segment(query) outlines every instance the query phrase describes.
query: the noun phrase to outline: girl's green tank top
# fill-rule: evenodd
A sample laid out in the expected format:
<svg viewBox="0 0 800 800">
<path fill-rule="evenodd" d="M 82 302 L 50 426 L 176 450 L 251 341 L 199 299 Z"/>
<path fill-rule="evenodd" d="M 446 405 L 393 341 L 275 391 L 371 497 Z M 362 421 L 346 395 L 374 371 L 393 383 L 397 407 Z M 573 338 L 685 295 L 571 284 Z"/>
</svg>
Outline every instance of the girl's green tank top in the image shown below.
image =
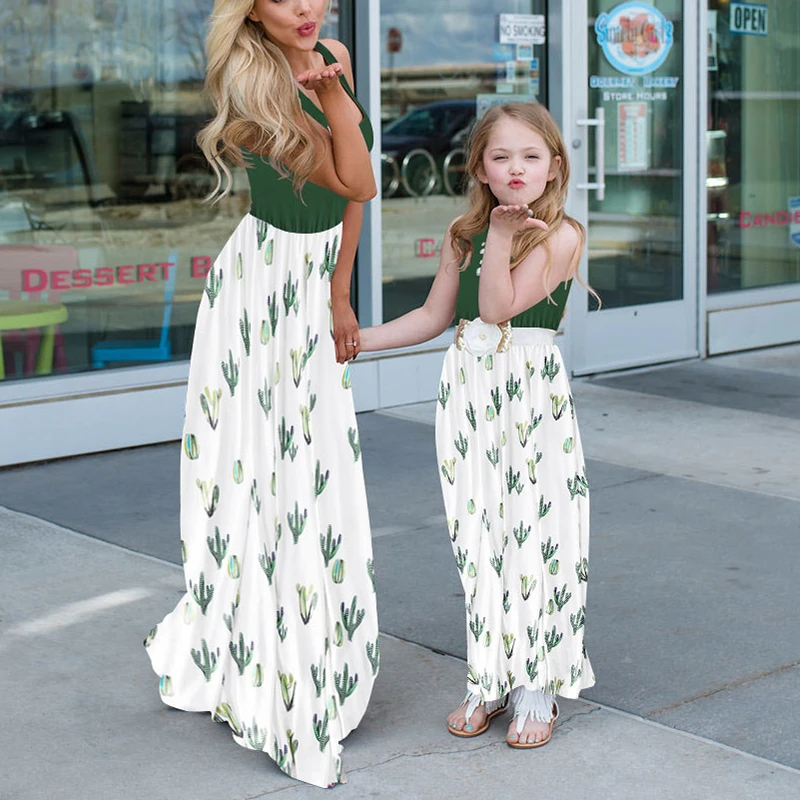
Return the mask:
<svg viewBox="0 0 800 800">
<path fill-rule="evenodd" d="M 479 317 L 478 294 L 479 278 L 488 229 L 472 237 L 472 254 L 469 264 L 460 274 L 459 286 L 455 314 L 456 323 L 461 319 L 471 320 Z M 552 292 L 550 299 L 546 298 L 527 310 L 514 317 L 511 321 L 512 327 L 536 327 L 557 330 L 564 312 L 572 281 L 561 282 Z"/>
<path fill-rule="evenodd" d="M 243 150 L 251 192 L 251 214 L 282 230 L 299 233 L 312 233 L 331 229 L 341 222 L 349 200 L 328 189 L 307 181 L 298 195 L 294 190 L 291 178 L 282 176 L 265 158 Z M 360 128 L 369 149 L 373 146 L 373 131 L 369 118 L 343 75 L 338 79 L 363 115 Z M 299 96 L 303 110 L 324 127 L 328 127 L 326 116 L 307 95 L 298 89 Z M 326 47 L 318 42 L 315 48 L 323 57 L 326 64 L 335 63 L 336 59 Z"/>
</svg>

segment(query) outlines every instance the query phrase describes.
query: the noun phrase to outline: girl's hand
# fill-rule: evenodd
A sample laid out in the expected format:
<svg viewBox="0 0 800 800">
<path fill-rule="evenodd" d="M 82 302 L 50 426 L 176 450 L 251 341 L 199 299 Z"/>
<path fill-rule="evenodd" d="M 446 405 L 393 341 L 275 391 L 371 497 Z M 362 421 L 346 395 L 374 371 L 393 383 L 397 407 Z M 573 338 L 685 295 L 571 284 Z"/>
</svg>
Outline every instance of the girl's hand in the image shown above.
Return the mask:
<svg viewBox="0 0 800 800">
<path fill-rule="evenodd" d="M 334 300 L 332 304 L 334 333 L 333 332 L 337 363 L 343 363 L 355 359 L 361 349 L 359 324 L 348 300 L 338 301 Z"/>
<path fill-rule="evenodd" d="M 310 70 L 299 75 L 296 79 L 306 90 L 315 92 L 318 95 L 323 95 L 341 86 L 339 78 L 343 73 L 342 65 L 337 62 L 320 69 Z"/>
<path fill-rule="evenodd" d="M 532 211 L 525 205 L 499 205 L 492 210 L 490 217 L 490 228 L 496 232 L 512 236 L 520 232 L 537 228 L 548 230 L 547 224 L 541 220 L 532 217 Z"/>
</svg>

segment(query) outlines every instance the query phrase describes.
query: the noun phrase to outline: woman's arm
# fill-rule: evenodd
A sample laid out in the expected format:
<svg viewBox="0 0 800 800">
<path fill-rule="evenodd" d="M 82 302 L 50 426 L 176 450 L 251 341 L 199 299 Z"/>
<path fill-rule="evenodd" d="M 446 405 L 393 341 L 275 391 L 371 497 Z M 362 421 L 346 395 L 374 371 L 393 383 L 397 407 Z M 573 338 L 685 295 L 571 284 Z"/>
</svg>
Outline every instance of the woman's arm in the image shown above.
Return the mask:
<svg viewBox="0 0 800 800">
<path fill-rule="evenodd" d="M 537 246 L 514 270 L 509 269 L 513 237 L 517 232 L 536 227 L 544 227 L 544 222 L 527 217 L 527 208 L 519 206 L 499 206 L 493 210 L 479 280 L 479 310 L 481 319 L 490 323 L 501 323 L 525 311 L 544 299 L 562 282 L 570 278 L 569 272 L 579 241 L 578 233 L 571 225 L 562 223 L 558 229 L 548 240 L 547 245 L 552 255 L 552 264 L 547 287 L 544 283 L 544 268 L 547 262 L 548 251 L 544 244 Z"/>
<path fill-rule="evenodd" d="M 377 195 L 377 188 L 372 169 L 369 152 L 360 129 L 361 113 L 342 85 L 339 76 L 343 74 L 352 87 L 353 83 L 352 69 L 348 50 L 340 43 L 329 39 L 326 44 L 339 61 L 320 70 L 312 70 L 297 77 L 298 82 L 306 88 L 315 91 L 331 131 L 324 139 L 326 152 L 319 167 L 311 176 L 311 180 L 351 200 L 364 203 Z"/>
<path fill-rule="evenodd" d="M 458 260 L 448 227 L 440 256 L 440 264 L 432 286 L 423 305 L 394 320 L 381 325 L 361 330 L 361 350 L 366 351 L 381 350 L 418 344 L 430 340 L 445 331 L 452 321 L 455 310 L 460 274 Z"/>
<path fill-rule="evenodd" d="M 363 219 L 363 204 L 351 201 L 347 206 L 344 213 L 341 244 L 334 273 L 331 280 L 331 293 L 336 359 L 339 364 L 355 357 L 359 351 L 359 325 L 352 308 L 350 295 L 352 271 Z M 355 346 L 347 346 L 348 342 L 355 342 Z"/>
</svg>

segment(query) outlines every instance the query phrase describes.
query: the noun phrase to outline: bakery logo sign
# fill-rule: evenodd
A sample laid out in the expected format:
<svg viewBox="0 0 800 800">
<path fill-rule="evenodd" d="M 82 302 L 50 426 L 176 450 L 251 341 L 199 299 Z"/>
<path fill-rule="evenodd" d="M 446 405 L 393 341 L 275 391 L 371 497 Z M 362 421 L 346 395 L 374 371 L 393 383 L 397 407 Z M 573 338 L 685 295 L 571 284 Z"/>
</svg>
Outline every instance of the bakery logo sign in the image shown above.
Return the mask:
<svg viewBox="0 0 800 800">
<path fill-rule="evenodd" d="M 673 45 L 673 25 L 652 5 L 636 2 L 626 2 L 617 6 L 608 13 L 601 13 L 594 24 L 598 44 L 602 49 L 608 62 L 621 73 L 636 76 L 649 74 L 663 64 Z"/>
</svg>

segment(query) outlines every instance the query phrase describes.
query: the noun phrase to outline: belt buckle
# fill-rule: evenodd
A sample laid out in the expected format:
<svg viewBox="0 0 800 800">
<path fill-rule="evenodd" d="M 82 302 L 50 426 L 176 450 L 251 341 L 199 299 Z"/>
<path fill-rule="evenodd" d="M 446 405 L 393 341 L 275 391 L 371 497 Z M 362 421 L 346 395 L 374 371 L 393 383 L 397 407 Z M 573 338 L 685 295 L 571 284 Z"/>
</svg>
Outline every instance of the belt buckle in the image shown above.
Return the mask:
<svg viewBox="0 0 800 800">
<path fill-rule="evenodd" d="M 510 347 L 512 339 L 512 327 L 509 320 L 499 324 L 486 323 L 479 318 L 471 320 L 461 319 L 456 327 L 455 338 L 456 349 L 465 350 L 478 358 L 489 354 L 506 352 Z"/>
</svg>

